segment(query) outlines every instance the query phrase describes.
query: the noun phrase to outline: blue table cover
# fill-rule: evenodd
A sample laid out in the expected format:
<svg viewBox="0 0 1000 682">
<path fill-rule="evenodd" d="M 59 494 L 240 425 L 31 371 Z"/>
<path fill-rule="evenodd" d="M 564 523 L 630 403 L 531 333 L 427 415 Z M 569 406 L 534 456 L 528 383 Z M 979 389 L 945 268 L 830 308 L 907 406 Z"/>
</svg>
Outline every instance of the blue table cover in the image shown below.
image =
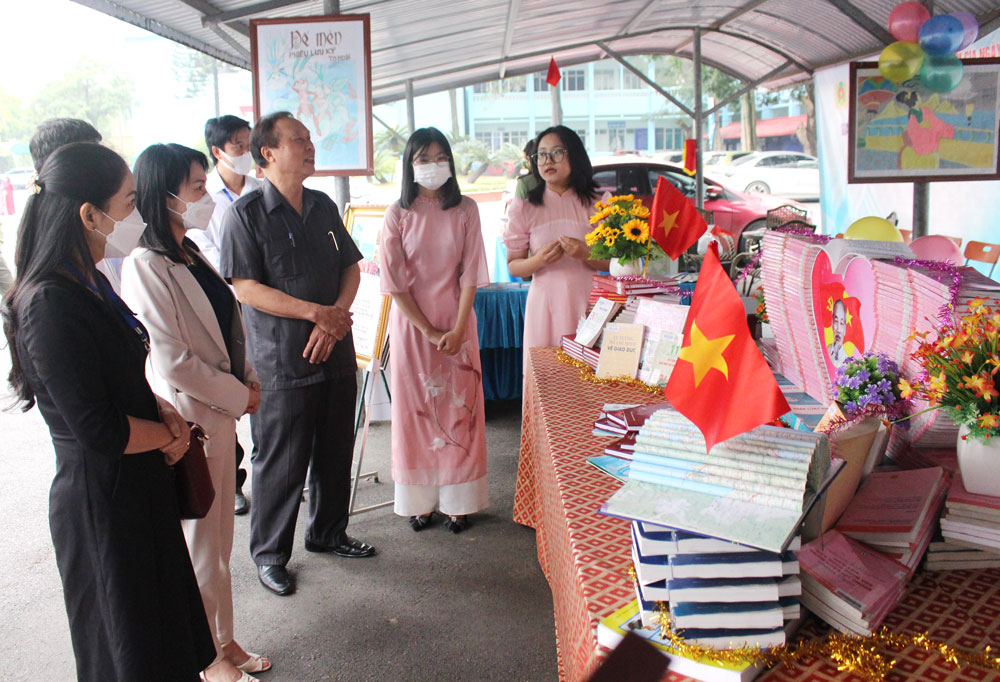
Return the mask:
<svg viewBox="0 0 1000 682">
<path fill-rule="evenodd" d="M 529 284 L 525 282 L 496 283 L 478 290 L 474 304 L 477 320 L 483 376 L 484 399 L 488 401 L 520 399 L 522 395 L 523 367 L 522 343 L 524 326 L 524 313 Z"/>
</svg>

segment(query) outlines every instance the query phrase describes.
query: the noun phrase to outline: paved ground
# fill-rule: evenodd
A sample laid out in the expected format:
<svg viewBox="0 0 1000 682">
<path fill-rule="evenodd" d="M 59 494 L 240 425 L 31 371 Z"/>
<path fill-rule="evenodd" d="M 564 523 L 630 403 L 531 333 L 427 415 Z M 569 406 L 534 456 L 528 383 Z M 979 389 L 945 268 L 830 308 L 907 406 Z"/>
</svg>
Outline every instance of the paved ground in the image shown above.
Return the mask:
<svg viewBox="0 0 1000 682">
<path fill-rule="evenodd" d="M 350 560 L 305 553 L 299 540 L 289 567 L 298 577 L 299 593 L 282 599 L 260 588 L 248 551 L 248 517 L 237 518 L 232 564 L 238 641 L 273 658 L 276 667 L 261 680 L 289 682 L 320 680 L 551 680 L 557 678 L 551 595 L 536 560 L 534 532 L 511 522 L 519 430 L 519 405 L 492 406 L 488 420 L 491 508 L 475 517 L 475 526 L 456 537 L 439 525 L 417 534 L 388 508 L 357 516 L 351 523 L 351 533 L 376 545 L 381 552 L 371 560 Z M 48 490 L 55 465 L 47 430 L 36 409 L 25 414 L 0 411 L 0 512 L 8 549 L 0 576 L 0 681 L 53 682 L 74 679 L 74 666 L 62 596 L 47 524 Z M 361 504 L 392 499 L 388 471 L 388 424 L 374 425 L 365 462 L 382 473 L 383 484 L 363 484 Z M 0 350 L 0 373 L 6 378 L 10 355 Z M 240 427 L 242 442 L 249 443 L 247 422 Z M 2 406 L 11 402 L 3 380 Z M 299 538 L 305 523 L 304 506 L 299 522 Z"/>
</svg>

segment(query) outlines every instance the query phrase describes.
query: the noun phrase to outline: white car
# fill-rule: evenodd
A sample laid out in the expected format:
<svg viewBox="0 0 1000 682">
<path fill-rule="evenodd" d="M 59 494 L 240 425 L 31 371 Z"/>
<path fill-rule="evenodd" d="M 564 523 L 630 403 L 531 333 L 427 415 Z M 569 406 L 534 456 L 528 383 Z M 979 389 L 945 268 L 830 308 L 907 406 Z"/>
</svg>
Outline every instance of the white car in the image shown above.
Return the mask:
<svg viewBox="0 0 1000 682">
<path fill-rule="evenodd" d="M 820 189 L 818 161 L 815 157 L 800 152 L 778 151 L 752 152 L 738 159 L 725 166 L 716 170 L 716 175 L 725 183 L 737 189 L 750 193 L 765 193 L 798 199 L 815 200 L 819 198 Z"/>
<path fill-rule="evenodd" d="M 33 167 L 18 167 L 5 172 L 0 175 L 5 176 L 9 179 L 13 188 L 19 190 L 26 189 L 29 181 L 34 177 L 36 172 Z"/>
</svg>

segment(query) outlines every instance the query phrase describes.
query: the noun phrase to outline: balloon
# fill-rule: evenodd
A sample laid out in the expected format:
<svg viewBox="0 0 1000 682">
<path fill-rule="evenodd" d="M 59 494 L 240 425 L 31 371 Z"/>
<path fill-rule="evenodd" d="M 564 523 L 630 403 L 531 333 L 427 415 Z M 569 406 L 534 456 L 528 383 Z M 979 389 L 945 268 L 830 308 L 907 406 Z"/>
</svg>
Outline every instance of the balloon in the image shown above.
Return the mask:
<svg viewBox="0 0 1000 682">
<path fill-rule="evenodd" d="M 961 21 L 952 15 L 940 15 L 930 18 L 921 28 L 919 34 L 919 44 L 927 55 L 940 56 L 954 53 L 964 40 L 965 31 Z"/>
<path fill-rule="evenodd" d="M 925 22 L 931 17 L 929 10 L 919 2 L 908 1 L 898 4 L 890 13 L 888 23 L 890 33 L 899 41 L 917 42 L 920 29 Z"/>
<path fill-rule="evenodd" d="M 954 55 L 936 56 L 927 55 L 924 59 L 919 74 L 922 85 L 929 91 L 940 93 L 946 93 L 955 89 L 961 81 L 963 76 L 963 65 L 960 59 Z"/>
<path fill-rule="evenodd" d="M 920 69 L 924 56 L 924 52 L 917 43 L 898 41 L 885 47 L 879 58 L 879 70 L 884 77 L 895 83 L 900 83 L 917 75 Z"/>
<path fill-rule="evenodd" d="M 917 259 L 928 260 L 945 261 L 957 266 L 964 266 L 965 259 L 959 247 L 950 238 L 940 235 L 928 235 L 914 239 L 909 246 Z"/>
<path fill-rule="evenodd" d="M 965 49 L 974 42 L 978 36 L 979 30 L 979 26 L 975 16 L 967 12 L 954 12 L 950 14 L 958 20 L 963 25 L 964 35 L 963 39 L 956 51 L 960 51 Z"/>
<path fill-rule="evenodd" d="M 848 227 L 844 234 L 844 238 L 849 239 L 877 241 L 883 241 L 904 242 L 902 236 L 895 225 L 884 218 L 873 216 L 869 216 L 857 220 Z"/>
</svg>

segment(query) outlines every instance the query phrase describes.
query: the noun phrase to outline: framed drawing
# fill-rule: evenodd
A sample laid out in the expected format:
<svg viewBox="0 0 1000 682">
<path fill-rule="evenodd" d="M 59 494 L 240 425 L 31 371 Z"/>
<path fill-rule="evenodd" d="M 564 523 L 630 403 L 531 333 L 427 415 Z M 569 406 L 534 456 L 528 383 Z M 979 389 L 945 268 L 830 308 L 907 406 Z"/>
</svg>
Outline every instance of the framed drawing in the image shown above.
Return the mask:
<svg viewBox="0 0 1000 682">
<path fill-rule="evenodd" d="M 950 92 L 940 93 L 927 90 L 917 77 L 897 84 L 883 77 L 876 62 L 858 62 L 850 64 L 850 101 L 848 131 L 848 183 L 977 180 L 1000 180 L 1000 154 L 998 150 L 998 133 L 1000 129 L 1000 59 L 963 59 L 964 75 L 958 86 Z"/>
<path fill-rule="evenodd" d="M 251 59 L 255 118 L 277 111 L 289 111 L 306 126 L 316 147 L 316 175 L 371 175 L 374 167 L 372 131 L 370 21 L 369 14 L 263 19 L 250 20 Z"/>
<path fill-rule="evenodd" d="M 374 263 L 374 270 L 377 275 L 378 261 L 378 247 L 379 237 L 387 206 L 350 206 L 345 217 L 345 225 L 348 232 L 355 241 L 365 260 Z"/>
</svg>

